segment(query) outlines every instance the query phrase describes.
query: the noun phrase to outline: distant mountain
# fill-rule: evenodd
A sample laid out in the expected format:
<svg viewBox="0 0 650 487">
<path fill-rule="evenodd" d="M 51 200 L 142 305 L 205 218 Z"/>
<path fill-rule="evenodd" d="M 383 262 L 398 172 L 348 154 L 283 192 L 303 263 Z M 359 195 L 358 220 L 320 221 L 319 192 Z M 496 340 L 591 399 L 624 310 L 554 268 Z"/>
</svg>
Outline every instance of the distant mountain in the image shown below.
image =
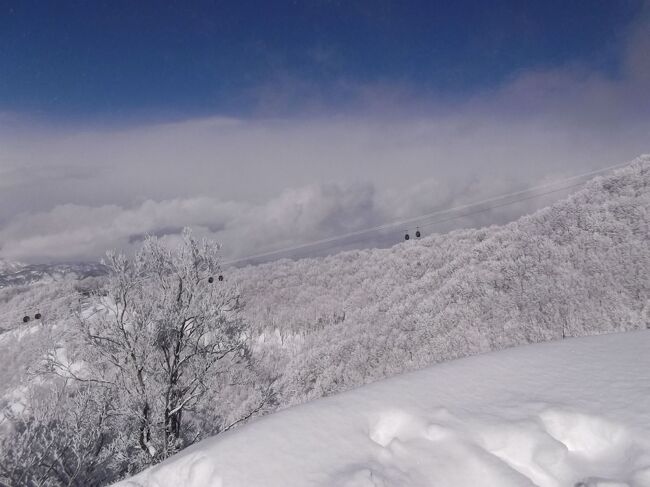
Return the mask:
<svg viewBox="0 0 650 487">
<path fill-rule="evenodd" d="M 107 272 L 106 267 L 99 263 L 79 263 L 57 264 L 38 264 L 28 265 L 13 263 L 6 263 L 6 261 L 0 261 L 0 288 L 8 286 L 19 285 L 27 285 L 39 282 L 45 283 L 66 280 L 82 279 L 88 277 L 95 277 L 105 275 Z"/>
<path fill-rule="evenodd" d="M 24 267 L 24 264 L 18 262 L 14 262 L 0 259 L 0 275 L 17 272 Z"/>
</svg>

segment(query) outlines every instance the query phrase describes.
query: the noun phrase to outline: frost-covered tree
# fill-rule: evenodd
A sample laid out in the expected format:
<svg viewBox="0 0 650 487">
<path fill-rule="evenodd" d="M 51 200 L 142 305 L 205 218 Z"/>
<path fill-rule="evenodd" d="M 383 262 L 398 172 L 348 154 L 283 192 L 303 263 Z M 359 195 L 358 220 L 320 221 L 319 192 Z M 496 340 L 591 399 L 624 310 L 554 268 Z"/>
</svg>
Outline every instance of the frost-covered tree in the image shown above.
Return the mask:
<svg viewBox="0 0 650 487">
<path fill-rule="evenodd" d="M 220 271 L 219 246 L 206 240 L 198 241 L 186 229 L 177 248 L 170 248 L 154 237 L 147 238 L 133 260 L 122 254 L 109 253 L 105 263 L 111 271 L 108 283 L 103 292 L 95 295 L 97 313 L 80 315 L 78 319 L 81 342 L 73 359 L 66 362 L 58 359 L 53 360 L 54 369 L 63 375 L 69 375 L 81 382 L 90 382 L 115 392 L 113 409 L 125 419 L 130 435 L 129 440 L 144 457 L 143 462 L 150 463 L 167 457 L 195 439 L 201 433 L 192 430 L 191 415 L 217 383 L 214 379 L 221 375 L 234 376 L 238 369 L 247 359 L 247 334 L 239 315 L 239 296 L 236 289 L 217 279 Z"/>
<path fill-rule="evenodd" d="M 110 482 L 120 474 L 121 463 L 116 456 L 114 440 L 116 435 L 110 412 L 110 398 L 102 395 L 108 390 L 93 390 L 89 387 L 69 388 L 66 380 L 46 389 L 30 391 L 27 407 L 16 410 L 4 410 L 4 427 L 11 430 L 0 437 L 0 486 L 16 487 L 73 486 L 82 487 Z"/>
<path fill-rule="evenodd" d="M 103 484 L 157 462 L 204 437 L 224 431 L 264 410 L 272 401 L 270 380 L 257 369 L 249 349 L 250 334 L 240 316 L 240 298 L 237 288 L 221 276 L 219 246 L 211 241 L 195 239 L 187 229 L 176 246 L 171 246 L 154 237 L 147 238 L 133 258 L 112 251 L 104 261 L 110 272 L 103 285 L 91 291 L 60 333 L 53 335 L 54 344 L 38 371 L 38 389 L 52 400 L 25 398 L 25 407 L 15 414 L 7 407 L 5 431 L 0 449 L 0 484 L 15 485 L 88 485 Z"/>
</svg>

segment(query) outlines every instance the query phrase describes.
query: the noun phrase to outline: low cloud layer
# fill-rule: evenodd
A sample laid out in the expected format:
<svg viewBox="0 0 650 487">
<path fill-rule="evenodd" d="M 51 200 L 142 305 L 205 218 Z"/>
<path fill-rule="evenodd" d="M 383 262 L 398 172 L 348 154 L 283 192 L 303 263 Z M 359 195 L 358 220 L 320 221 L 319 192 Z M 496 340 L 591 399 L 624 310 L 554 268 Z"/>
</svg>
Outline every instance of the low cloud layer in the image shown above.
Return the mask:
<svg viewBox="0 0 650 487">
<path fill-rule="evenodd" d="M 377 84 L 353 87 L 356 94 L 351 108 L 333 115 L 323 108 L 302 117 L 233 119 L 218 117 L 116 127 L 55 127 L 22 114 L 0 113 L 0 258 L 30 261 L 95 259 L 108 248 L 130 249 L 146 233 L 174 237 L 185 224 L 221 241 L 228 256 L 237 257 L 334 235 L 536 184 L 561 177 L 630 160 L 650 150 L 650 25 L 644 17 L 627 34 L 617 76 L 607 76 L 578 65 L 517 73 L 501 87 L 461 100 L 439 99 L 435 94 L 414 92 L 407 86 Z M 497 220 L 531 209 L 532 201 L 526 205 L 490 215 Z M 283 92 L 264 87 L 265 104 L 278 92 L 277 103 L 282 103 Z M 488 223 L 485 217 L 465 224 Z M 317 93 L 313 93 L 313 106 L 319 106 Z"/>
<path fill-rule="evenodd" d="M 92 206 L 71 204 L 60 205 L 48 211 L 27 213 L 13 219 L 0 230 L 3 258 L 21 261 L 64 261 L 74 259 L 93 260 L 112 247 L 130 252 L 146 235 L 157 235 L 173 243 L 184 226 L 192 226 L 196 233 L 222 242 L 226 259 L 241 259 L 258 253 L 339 235 L 424 213 L 435 208 L 445 208 L 485 197 L 508 188 L 509 184 L 493 179 L 475 187 L 442 189 L 436 180 L 422 181 L 409 194 L 388 190 L 380 191 L 370 184 L 322 184 L 287 190 L 266 202 L 259 204 L 220 200 L 213 197 L 193 197 L 158 201 L 148 200 L 131 207 L 115 205 Z M 523 204 L 455 221 L 452 225 L 488 224 L 496 217 L 507 220 L 545 201 L 532 199 Z M 354 244 L 367 246 L 392 244 L 401 241 L 403 228 L 397 226 L 383 233 L 372 232 L 355 240 Z M 310 250 L 319 251 L 336 249 L 336 243 Z M 447 226 L 433 226 L 428 231 L 451 228 Z"/>
</svg>

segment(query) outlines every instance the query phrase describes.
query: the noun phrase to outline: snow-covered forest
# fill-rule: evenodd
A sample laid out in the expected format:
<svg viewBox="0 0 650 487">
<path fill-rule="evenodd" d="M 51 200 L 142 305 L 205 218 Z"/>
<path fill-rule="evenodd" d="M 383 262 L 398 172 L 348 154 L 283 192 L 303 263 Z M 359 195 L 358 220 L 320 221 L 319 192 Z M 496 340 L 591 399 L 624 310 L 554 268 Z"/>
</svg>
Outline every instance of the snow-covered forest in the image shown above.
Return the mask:
<svg viewBox="0 0 650 487">
<path fill-rule="evenodd" d="M 220 267 L 217 248 L 188 238 L 178 254 L 163 249 L 156 239 L 147 240 L 135 259 L 113 254 L 107 261 L 108 278 L 97 271 L 81 281 L 76 273 L 15 284 L 8 278 L 0 292 L 0 370 L 2 393 L 0 485 L 104 485 L 145 468 L 204 438 L 235 427 L 261 415 L 435 363 L 524 344 L 621 331 L 650 328 L 650 158 L 644 157 L 608 176 L 596 178 L 571 197 L 507 225 L 426 236 L 383 249 L 355 250 L 317 259 L 285 260 L 237 269 Z M 22 323 L 23 310 L 44 309 L 43 320 Z M 19 265 L 4 264 L 9 275 L 22 270 Z M 222 272 L 224 281 L 205 282 Z"/>
<path fill-rule="evenodd" d="M 245 316 L 261 332 L 258 347 L 276 367 L 283 405 L 300 402 L 437 362 L 521 344 L 585 335 L 646 328 L 650 321 L 650 158 L 646 157 L 610 176 L 593 180 L 570 198 L 504 226 L 465 230 L 409 241 L 385 250 L 359 250 L 321 259 L 277 262 L 235 271 L 231 277 L 237 281 L 245 301 Z"/>
</svg>

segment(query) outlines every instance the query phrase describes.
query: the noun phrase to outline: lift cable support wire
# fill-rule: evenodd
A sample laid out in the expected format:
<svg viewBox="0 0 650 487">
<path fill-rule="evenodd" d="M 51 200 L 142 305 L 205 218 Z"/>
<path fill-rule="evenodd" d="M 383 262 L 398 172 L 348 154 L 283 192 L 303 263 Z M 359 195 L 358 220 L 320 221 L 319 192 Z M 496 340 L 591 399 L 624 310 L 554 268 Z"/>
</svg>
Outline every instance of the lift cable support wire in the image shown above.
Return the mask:
<svg viewBox="0 0 650 487">
<path fill-rule="evenodd" d="M 415 217 L 392 221 L 373 227 L 354 231 L 293 246 L 268 251 L 222 262 L 222 266 L 233 266 L 254 260 L 272 257 L 307 249 L 325 244 L 336 243 L 352 237 L 361 236 L 392 229 L 417 224 L 418 230 L 454 220 L 471 216 L 536 198 L 582 186 L 588 181 L 581 181 L 566 186 L 566 183 L 579 180 L 600 174 L 627 165 L 627 162 L 573 176 L 514 192 L 500 195 L 479 201 L 437 211 Z M 53 299 L 41 302 L 36 306 L 1 315 L 4 318 L 11 317 L 0 325 L 14 325 L 23 320 L 22 314 L 29 316 L 35 312 L 40 315 L 38 319 L 47 316 L 46 310 L 53 304 L 68 298 L 79 297 L 79 292 L 75 291 Z M 488 204 L 488 206 L 442 218 L 434 218 L 447 214 L 482 206 Z M 223 274 L 218 274 L 218 282 L 224 281 Z M 205 278 L 210 284 L 214 282 L 214 277 Z M 136 282 L 143 282 L 151 278 L 142 278 Z M 554 187 L 560 184 L 565 184 L 560 187 Z M 546 190 L 541 193 L 536 191 Z M 505 199 L 509 201 L 499 202 Z"/>
<path fill-rule="evenodd" d="M 334 243 L 349 238 L 392 229 L 396 227 L 405 227 L 417 223 L 420 228 L 426 227 L 502 207 L 580 186 L 587 181 L 583 181 L 544 192 L 530 195 L 531 192 L 552 188 L 557 185 L 590 177 L 627 165 L 627 162 L 573 176 L 514 192 L 491 197 L 483 200 L 404 219 L 396 220 L 377 226 L 358 230 L 297 245 L 246 256 L 225 262 L 221 265 L 228 266 L 240 264 L 250 261 L 298 251 L 325 244 Z M 472 212 L 451 216 L 444 219 L 430 222 L 418 223 L 434 217 L 483 205 L 496 202 L 508 198 L 517 198 L 517 199 Z"/>
</svg>

